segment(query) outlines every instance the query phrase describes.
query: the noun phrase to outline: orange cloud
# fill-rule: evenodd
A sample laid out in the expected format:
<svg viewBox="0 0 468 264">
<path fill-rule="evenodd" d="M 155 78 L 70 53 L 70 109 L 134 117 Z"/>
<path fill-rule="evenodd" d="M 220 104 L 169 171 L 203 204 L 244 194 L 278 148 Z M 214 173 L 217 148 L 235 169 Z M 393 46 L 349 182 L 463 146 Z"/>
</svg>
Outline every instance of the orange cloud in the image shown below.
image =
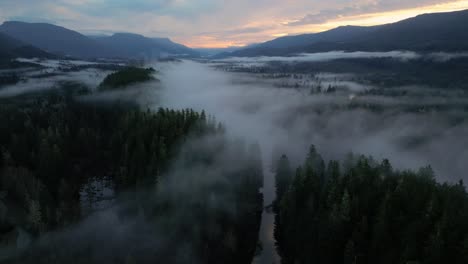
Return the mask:
<svg viewBox="0 0 468 264">
<path fill-rule="evenodd" d="M 209 36 L 180 39 L 178 40 L 189 46 L 194 47 L 214 47 L 219 48 L 233 46 L 243 46 L 252 43 L 264 42 L 273 38 L 289 35 L 320 32 L 344 25 L 370 26 L 396 22 L 402 20 L 422 14 L 427 13 L 456 11 L 468 9 L 468 0 L 462 0 L 431 5 L 415 8 L 411 8 L 393 11 L 380 12 L 346 16 L 339 16 L 336 18 L 319 24 L 291 26 L 286 24 L 296 21 L 291 19 L 271 19 L 265 18 L 261 21 L 257 21 L 249 22 L 248 26 L 265 27 L 265 30 L 260 32 L 239 34 L 220 36 Z"/>
</svg>

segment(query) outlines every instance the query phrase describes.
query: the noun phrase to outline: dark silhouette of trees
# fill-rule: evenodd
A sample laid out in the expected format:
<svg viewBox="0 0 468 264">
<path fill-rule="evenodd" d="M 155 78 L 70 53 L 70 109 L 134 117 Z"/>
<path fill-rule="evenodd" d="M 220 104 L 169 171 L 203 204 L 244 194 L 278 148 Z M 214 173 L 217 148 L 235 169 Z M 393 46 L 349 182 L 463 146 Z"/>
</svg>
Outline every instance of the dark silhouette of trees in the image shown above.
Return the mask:
<svg viewBox="0 0 468 264">
<path fill-rule="evenodd" d="M 128 67 L 108 75 L 102 82 L 99 87 L 102 90 L 110 90 L 127 86 L 132 84 L 139 83 L 152 80 L 157 80 L 152 74 L 156 73 L 155 69 L 151 68 Z"/>
<path fill-rule="evenodd" d="M 136 217 L 143 213 L 151 231 L 167 221 L 168 244 L 153 247 L 155 252 L 142 250 L 129 245 L 122 245 L 122 252 L 115 252 L 115 258 L 123 263 L 127 260 L 139 263 L 152 263 L 156 262 L 175 263 L 177 258 L 171 245 L 178 245 L 182 240 L 190 244 L 194 259 L 203 263 L 250 263 L 255 253 L 261 216 L 263 200 L 259 190 L 263 183 L 263 178 L 259 146 L 255 145 L 227 150 L 231 145 L 224 136 L 225 127 L 203 112 L 199 113 L 189 109 L 182 110 L 160 109 L 156 111 L 142 111 L 136 105 L 117 103 L 92 103 L 74 99 L 74 94 L 83 92 L 64 89 L 37 95 L 2 100 L 0 104 L 0 236 L 11 238 L 9 245 L 15 245 L 19 230 L 23 230 L 37 240 L 50 231 L 58 231 L 82 220 L 98 201 L 95 183 L 109 182 L 109 188 L 115 192 L 115 199 L 123 200 L 125 205 L 121 218 Z M 99 248 L 91 247 L 72 247 L 63 243 L 34 246 L 13 259 L 10 263 L 47 263 L 52 258 L 61 263 L 95 263 Z M 203 182 L 175 199 L 164 200 L 164 196 L 176 198 L 166 193 L 173 191 L 166 183 L 172 175 L 169 170 L 176 157 L 183 160 L 181 167 L 187 170 L 195 182 Z M 227 153 L 238 162 L 227 167 L 220 168 L 220 153 Z M 198 138 L 218 138 L 201 145 L 186 144 Z M 187 214 L 181 221 L 170 221 L 181 214 Z M 212 207 L 213 201 L 219 203 L 218 207 Z M 206 173 L 211 173 L 210 178 L 204 179 Z M 97 250 L 97 254 L 91 254 L 89 250 Z M 196 172 L 202 166 L 206 171 Z"/>
<path fill-rule="evenodd" d="M 468 197 L 463 182 L 456 184 L 436 183 L 431 167 L 426 167 L 416 171 L 397 171 L 392 168 L 388 160 L 378 163 L 370 157 L 352 155 L 343 165 L 336 161 L 330 161 L 324 171 L 323 160 L 312 146 L 304 165 L 296 170 L 296 175 L 290 184 L 281 181 L 277 189 L 281 193 L 287 188 L 286 194 L 278 196 L 277 218 L 275 234 L 283 263 L 467 263 L 468 215 Z M 285 156 L 278 163 L 284 163 Z"/>
</svg>

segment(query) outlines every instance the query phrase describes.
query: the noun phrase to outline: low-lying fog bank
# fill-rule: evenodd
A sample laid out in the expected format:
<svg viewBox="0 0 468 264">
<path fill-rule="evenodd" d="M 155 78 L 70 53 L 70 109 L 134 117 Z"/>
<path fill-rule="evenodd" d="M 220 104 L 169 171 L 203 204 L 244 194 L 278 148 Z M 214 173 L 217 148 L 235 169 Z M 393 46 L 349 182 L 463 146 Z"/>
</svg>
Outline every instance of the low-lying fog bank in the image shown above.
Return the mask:
<svg viewBox="0 0 468 264">
<path fill-rule="evenodd" d="M 225 124 L 230 135 L 258 141 L 262 149 L 264 165 L 264 205 L 268 206 L 275 199 L 274 174 L 269 172 L 281 154 L 287 154 L 295 166 L 301 162 L 310 145 L 314 144 L 322 151 L 325 159 L 343 159 L 350 152 L 372 156 L 376 159 L 388 158 L 399 169 L 413 169 L 432 164 L 439 181 L 457 181 L 465 178 L 468 139 L 465 135 L 468 131 L 468 122 L 466 118 L 467 100 L 453 96 L 449 93 L 432 93 L 430 89 L 417 87 L 400 87 L 406 92 L 401 96 L 367 95 L 359 94 L 379 87 L 367 87 L 351 81 L 335 81 L 334 86 L 347 86 L 347 92 L 339 92 L 329 93 L 322 91 L 311 93 L 309 88 L 278 84 L 278 80 L 254 74 L 238 73 L 215 70 L 218 64 L 204 64 L 188 61 L 160 66 L 162 86 L 161 90 L 154 90 L 154 103 L 144 96 L 144 104 L 156 108 L 160 106 L 181 109 L 189 107 L 199 111 L 204 110 Z M 273 235 L 274 223 L 274 216 L 265 211 L 263 214 L 260 235 L 263 250 L 253 263 L 274 263 L 279 262 Z M 438 108 L 448 106 L 449 110 L 435 111 L 425 111 L 425 106 L 436 104 Z M 344 76 L 324 74 L 320 78 L 337 79 Z M 453 108 L 459 103 L 463 107 Z"/>
<path fill-rule="evenodd" d="M 312 53 L 305 53 L 292 56 L 270 56 L 248 57 L 233 57 L 217 60 L 221 63 L 224 62 L 233 63 L 231 62 L 242 63 L 264 63 L 273 61 L 294 63 L 301 62 L 315 62 L 335 60 L 346 59 L 362 59 L 385 58 L 391 58 L 403 61 L 422 59 L 439 62 L 442 62 L 458 58 L 463 58 L 468 57 L 468 53 L 461 52 L 459 53 L 454 53 L 440 52 L 423 54 L 411 51 L 400 51 L 378 52 L 359 52 L 331 51 L 330 52 Z"/>
<path fill-rule="evenodd" d="M 153 82 L 137 85 L 139 89 L 131 89 L 97 93 L 85 96 L 82 100 L 137 99 L 144 107 L 192 108 L 205 111 L 225 124 L 229 133 L 261 144 L 264 158 L 270 163 L 274 151 L 275 158 L 283 152 L 287 153 L 295 163 L 299 163 L 310 144 L 314 144 L 321 149 L 326 158 L 338 159 L 351 152 L 373 156 L 378 159 L 388 158 L 400 169 L 420 167 L 431 164 L 440 180 L 456 181 L 466 179 L 465 162 L 468 158 L 466 133 L 468 129 L 467 112 L 468 98 L 465 91 L 450 90 L 413 85 L 382 89 L 378 85 L 366 83 L 365 79 L 354 74 L 334 73 L 280 75 L 270 74 L 236 73 L 217 70 L 219 63 L 178 62 L 158 62 L 154 65 L 160 72 L 161 83 Z M 58 69 L 55 75 L 38 78 L 29 77 L 18 83 L 0 88 L 0 97 L 8 97 L 57 87 L 64 82 L 78 82 L 94 90 L 111 70 L 88 68 L 64 73 Z M 408 57 L 408 53 L 395 52 L 379 54 L 355 54 L 351 57 L 380 56 Z M 59 63 L 45 62 L 50 68 L 32 70 L 29 74 L 37 74 L 57 67 L 53 65 L 73 65 L 77 63 Z M 328 55 L 334 57 L 344 54 L 334 53 Z M 327 92 L 330 87 L 338 91 Z M 86 62 L 77 62 L 80 66 Z"/>
<path fill-rule="evenodd" d="M 467 144 L 468 123 L 464 118 L 465 112 L 458 110 L 426 111 L 412 112 L 399 110 L 398 105 L 424 105 L 425 101 L 436 100 L 448 105 L 461 99 L 465 105 L 464 99 L 454 98 L 439 99 L 407 96 L 387 98 L 383 96 L 363 96 L 358 98 L 364 105 L 368 102 L 384 105 L 380 111 L 373 111 L 364 107 L 347 107 L 353 102 L 347 94 L 310 94 L 291 89 L 279 89 L 259 79 L 257 83 L 248 75 L 217 71 L 204 64 L 189 61 L 164 65 L 160 68 L 163 89 L 153 96 L 158 99 L 153 106 L 158 107 L 184 108 L 189 107 L 199 110 L 205 110 L 226 124 L 228 132 L 260 142 L 264 156 L 270 161 L 272 149 L 278 155 L 283 152 L 289 154 L 294 162 L 299 162 L 310 144 L 316 144 L 328 159 L 338 159 L 343 157 L 349 152 L 371 155 L 378 159 L 389 158 L 399 169 L 414 168 L 431 164 L 440 180 L 456 181 L 466 178 L 465 170 L 468 157 Z M 389 104 L 398 107 L 385 108 Z"/>
<path fill-rule="evenodd" d="M 73 60 L 53 60 L 31 59 L 18 58 L 11 63 L 19 63 L 15 67 L 7 69 L 0 70 L 0 99 L 1 98 L 16 96 L 33 92 L 37 92 L 54 89 L 62 87 L 64 83 L 72 83 L 80 85 L 87 89 L 94 90 L 109 73 L 126 67 L 126 64 L 122 62 L 111 63 L 107 62 L 97 62 Z M 13 79 L 5 84 L 1 82 L 1 77 Z"/>
<path fill-rule="evenodd" d="M 316 145 L 326 159 L 343 159 L 350 152 L 372 156 L 376 159 L 388 158 L 397 169 L 413 169 L 430 164 L 434 169 L 439 181 L 450 181 L 467 180 L 466 169 L 468 138 L 468 98 L 466 91 L 408 84 L 403 86 L 383 87 L 376 83 L 369 83 L 366 78 L 354 73 L 271 73 L 229 72 L 222 68 L 219 63 L 202 63 L 191 61 L 159 63 L 151 65 L 160 71 L 155 74 L 160 81 L 150 81 L 111 91 L 99 91 L 98 86 L 110 70 L 92 68 L 68 72 L 57 69 L 52 71 L 53 75 L 34 78 L 29 75 L 24 81 L 0 89 L 0 97 L 13 97 L 22 94 L 60 87 L 63 82 L 78 82 L 92 92 L 77 98 L 99 104 L 107 101 L 134 100 L 140 103 L 142 109 L 166 107 L 172 109 L 192 109 L 205 112 L 224 124 L 230 140 L 241 138 L 246 142 L 233 141 L 228 146 L 236 148 L 254 142 L 259 143 L 263 160 L 264 190 L 264 206 L 269 205 L 275 199 L 273 166 L 281 154 L 287 154 L 295 167 L 301 163 L 311 144 Z M 77 235 L 84 245 L 76 248 L 77 252 L 87 245 L 93 248 L 98 258 L 108 256 L 131 241 L 138 241 L 142 235 L 146 243 L 144 248 L 135 247 L 135 253 L 145 249 L 152 253 L 156 247 L 163 252 L 169 252 L 169 234 L 164 233 L 170 221 L 182 227 L 192 227 L 191 217 L 193 201 L 211 205 L 218 211 L 230 213 L 236 202 L 222 192 L 217 195 L 204 197 L 204 190 L 220 182 L 227 184 L 224 178 L 213 180 L 218 172 L 247 163 L 251 159 L 240 152 L 218 151 L 215 138 L 211 138 L 193 147 L 189 142 L 184 145 L 189 149 L 199 151 L 207 148 L 209 153 L 219 152 L 215 164 L 207 168 L 187 167 L 177 159 L 168 173 L 169 177 L 160 183 L 168 200 L 177 204 L 176 209 L 166 218 L 161 218 L 152 234 L 158 234 L 159 238 L 149 237 L 148 224 L 140 216 L 122 220 L 117 215 L 118 210 L 129 203 L 128 207 L 134 208 L 138 207 L 125 198 L 117 201 L 111 188 L 106 195 L 102 186 L 104 203 L 90 208 L 90 212 L 86 219 L 64 231 L 48 235 L 37 242 L 47 244 L 51 241 L 73 248 Z M 277 258 L 273 236 L 274 216 L 264 211 L 260 236 L 263 246 L 263 252 L 255 263 L 270 263 Z M 189 246 L 178 247 L 178 255 L 185 257 L 181 263 L 193 256 Z M 148 202 L 160 201 L 161 196 L 156 196 L 151 192 L 137 192 L 138 196 L 148 194 Z M 100 250 L 101 239 L 113 237 L 116 242 Z M 90 181 L 90 190 L 102 183 Z M 186 197 L 187 204 L 179 204 L 180 197 Z M 40 74 L 44 69 L 34 69 L 33 74 Z M 196 196 L 203 196 L 201 200 L 191 199 Z M 114 225 L 106 225 L 110 220 Z M 83 203 L 90 203 L 85 198 Z M 51 66 L 45 69 L 55 69 Z"/>
</svg>

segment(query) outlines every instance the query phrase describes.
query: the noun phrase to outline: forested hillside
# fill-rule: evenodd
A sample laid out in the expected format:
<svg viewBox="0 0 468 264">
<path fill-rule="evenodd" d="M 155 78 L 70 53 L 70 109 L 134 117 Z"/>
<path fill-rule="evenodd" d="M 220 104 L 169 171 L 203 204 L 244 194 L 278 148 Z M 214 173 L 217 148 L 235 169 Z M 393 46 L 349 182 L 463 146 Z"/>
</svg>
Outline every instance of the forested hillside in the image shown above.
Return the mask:
<svg viewBox="0 0 468 264">
<path fill-rule="evenodd" d="M 25 210 L 15 217 L 25 216 L 24 227 L 35 233 L 47 231 L 79 217 L 78 199 L 80 187 L 91 177 L 108 175 L 112 177 L 119 190 L 150 182 L 156 182 L 158 176 L 173 153 L 174 147 L 196 127 L 198 134 L 209 127 L 204 117 L 192 111 L 173 111 L 162 109 L 156 113 L 142 112 L 132 107 L 120 105 L 114 106 L 101 106 L 75 102 L 61 94 L 53 93 L 47 98 L 33 98 L 18 106 L 16 101 L 11 103 L 2 103 L 0 112 L 1 136 L 2 189 L 7 190 L 6 200 L 21 206 Z M 41 217 L 27 221 L 33 207 Z M 76 210 L 76 214 L 60 210 Z"/>
<path fill-rule="evenodd" d="M 113 254 L 116 261 L 128 259 L 128 263 L 179 262 L 170 245 L 185 239 L 191 259 L 198 259 L 204 263 L 246 263 L 251 261 L 257 246 L 257 235 L 260 222 L 262 198 L 258 191 L 262 184 L 259 150 L 243 148 L 230 149 L 224 135 L 224 127 L 205 115 L 189 109 L 178 111 L 163 108 L 155 112 L 139 110 L 136 105 L 115 103 L 92 103 L 75 99 L 89 92 L 84 87 L 76 86 L 43 93 L 1 100 L 0 108 L 0 229 L 2 250 L 0 260 L 9 263 L 51 263 L 52 259 L 58 263 L 99 263 L 106 250 L 119 251 Z M 113 228 L 116 233 L 119 227 L 92 225 L 96 229 L 91 236 L 80 237 L 80 245 L 75 245 L 75 237 L 67 237 L 64 230 L 75 230 L 81 234 L 80 222 L 101 210 L 110 214 L 113 209 L 98 209 L 105 202 L 114 204 L 110 208 L 120 208 L 117 214 L 120 221 L 129 223 L 143 215 L 144 225 L 136 226 L 125 234 L 126 239 L 132 239 L 143 227 L 147 236 L 139 238 L 137 242 L 152 246 L 153 250 L 141 253 L 142 247 L 128 245 L 128 240 L 101 245 L 100 240 L 107 236 L 104 229 Z M 205 182 L 195 190 L 171 185 L 172 180 L 179 184 L 178 174 L 171 169 L 173 162 L 182 162 L 187 171 L 191 171 L 192 181 Z M 227 155 L 245 157 L 235 166 L 217 171 L 219 152 Z M 193 142 L 206 137 L 218 139 L 209 145 L 214 150 Z M 104 197 L 99 187 L 103 184 L 112 197 Z M 25 237 L 32 242 L 28 246 L 17 247 Z M 213 199 L 230 209 L 211 205 Z M 195 224 L 199 229 L 186 229 Z M 163 236 L 167 243 L 159 244 Z M 40 243 L 47 238 L 48 244 Z M 195 173 L 200 167 L 206 169 Z M 192 191 L 200 194 L 193 197 Z"/>
<path fill-rule="evenodd" d="M 464 26 L 468 20 L 468 10 L 451 12 L 424 14 L 394 23 L 381 25 L 364 27 L 354 26 L 344 26 L 318 33 L 282 37 L 234 52 L 228 55 L 236 57 L 265 56 L 286 56 L 291 54 L 324 52 L 340 50 L 347 51 L 379 51 L 408 50 L 426 52 L 438 52 L 442 51 L 451 52 L 465 52 L 468 48 L 468 35 Z"/>
<path fill-rule="evenodd" d="M 39 58 L 51 58 L 54 56 L 46 52 L 37 48 L 22 42 L 7 35 L 0 32 L 0 68 L 14 67 L 13 63 L 11 63 L 11 60 L 17 57 L 30 58 L 36 57 Z"/>
<path fill-rule="evenodd" d="M 102 82 L 99 87 L 102 90 L 109 90 L 121 88 L 129 85 L 143 82 L 157 79 L 152 75 L 157 72 L 152 68 L 145 69 L 134 67 L 128 67 L 126 68 L 108 75 Z"/>
<path fill-rule="evenodd" d="M 345 162 L 331 161 L 327 164 L 312 145 L 304 164 L 293 172 L 286 155 L 280 159 L 276 176 L 277 180 L 277 200 L 275 204 L 276 220 L 275 234 L 283 263 L 456 263 L 468 263 L 468 195 L 462 182 L 456 184 L 436 183 L 431 167 L 426 167 L 416 171 L 402 171 L 394 170 L 388 161 L 377 162 L 370 157 L 350 155 Z"/>
</svg>

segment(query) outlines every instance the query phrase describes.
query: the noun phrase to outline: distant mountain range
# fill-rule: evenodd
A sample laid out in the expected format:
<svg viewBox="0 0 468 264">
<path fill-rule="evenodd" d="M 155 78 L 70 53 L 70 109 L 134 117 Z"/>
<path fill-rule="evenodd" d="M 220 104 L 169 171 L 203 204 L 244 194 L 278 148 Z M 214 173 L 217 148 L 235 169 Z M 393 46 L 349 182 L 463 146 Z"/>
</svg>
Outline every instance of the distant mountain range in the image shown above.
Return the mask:
<svg viewBox="0 0 468 264">
<path fill-rule="evenodd" d="M 42 23 L 29 23 L 13 21 L 3 23 L 0 27 L 0 32 L 29 45 L 36 47 L 50 53 L 56 54 L 62 56 L 69 56 L 79 58 L 152 58 L 163 56 L 198 56 L 198 52 L 191 49 L 180 44 L 175 43 L 166 38 L 147 38 L 141 35 L 122 33 L 114 34 L 113 36 L 89 37 L 72 30 L 62 27 L 50 24 Z"/>
<path fill-rule="evenodd" d="M 28 23 L 12 21 L 3 23 L 0 27 L 0 32 L 6 34 L 23 42 L 52 53 L 59 55 L 84 58 L 99 57 L 107 57 L 112 55 L 112 52 L 91 39 L 77 32 L 61 27 L 44 23 Z"/>
<path fill-rule="evenodd" d="M 18 57 L 30 58 L 35 57 L 53 57 L 53 55 L 46 52 L 40 49 L 34 47 L 28 44 L 24 43 L 5 34 L 0 33 L 0 59 L 12 59 Z"/>
<path fill-rule="evenodd" d="M 243 47 L 231 46 L 233 47 L 219 48 L 195 48 L 194 50 L 198 52 L 203 56 L 207 57 L 217 55 L 219 54 L 232 52 L 240 50 L 245 48 L 247 47 Z"/>
<path fill-rule="evenodd" d="M 236 56 L 240 57 L 259 56 L 283 56 L 300 53 L 326 52 L 339 50 L 346 51 L 377 51 L 408 50 L 426 52 L 445 51 L 449 52 L 468 51 L 468 10 L 454 12 L 426 14 L 395 23 L 377 26 L 364 27 L 352 26 L 346 26 L 340 27 L 327 31 L 321 33 L 282 37 L 251 47 L 226 54 L 223 56 Z"/>
<path fill-rule="evenodd" d="M 124 33 L 118 33 L 111 36 L 86 36 L 75 31 L 58 26 L 44 23 L 29 23 L 12 21 L 3 23 L 0 27 L 0 58 L 20 57 L 46 57 L 52 54 L 81 58 L 153 58 L 171 56 L 197 57 L 202 54 L 207 56 L 219 52 L 219 57 L 237 56 L 241 57 L 256 56 L 285 56 L 300 53 L 324 52 L 340 50 L 345 51 L 377 51 L 408 50 L 425 52 L 444 51 L 451 52 L 468 51 L 468 10 L 455 12 L 426 14 L 395 23 L 369 27 L 347 26 L 340 27 L 321 33 L 282 37 L 264 43 L 252 45 L 241 49 L 205 49 L 195 50 L 174 42 L 166 38 L 150 38 L 136 34 Z"/>
<path fill-rule="evenodd" d="M 183 45 L 173 42 L 167 38 L 148 38 L 141 35 L 126 33 L 118 33 L 111 36 L 106 36 L 92 37 L 99 45 L 109 48 L 118 54 L 118 56 L 127 57 L 158 57 L 168 55 L 190 56 L 191 57 L 200 55 L 197 52 Z"/>
</svg>

